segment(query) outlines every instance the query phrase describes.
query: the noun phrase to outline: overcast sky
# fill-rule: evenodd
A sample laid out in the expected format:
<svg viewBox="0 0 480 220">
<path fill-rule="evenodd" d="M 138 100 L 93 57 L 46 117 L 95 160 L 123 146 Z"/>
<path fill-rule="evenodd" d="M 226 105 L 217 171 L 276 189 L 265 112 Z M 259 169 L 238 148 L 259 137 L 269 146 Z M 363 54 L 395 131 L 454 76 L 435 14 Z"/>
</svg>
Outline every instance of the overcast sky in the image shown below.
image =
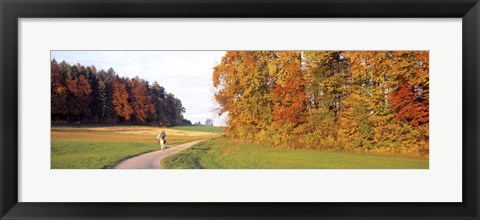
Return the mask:
<svg viewBox="0 0 480 220">
<path fill-rule="evenodd" d="M 64 61 L 72 65 L 79 63 L 84 66 L 89 66 L 94 65 L 98 71 L 102 69 L 106 70 L 111 67 L 121 76 L 125 76 L 131 78 L 137 76 L 148 81 L 151 85 L 155 80 L 166 89 L 166 91 L 172 93 L 181 100 L 183 105 L 186 109 L 185 118 L 189 120 L 193 123 L 199 121 L 203 124 L 207 118 L 213 118 L 215 126 L 223 124 L 225 119 L 217 116 L 214 111 L 216 106 L 213 97 L 212 74 L 214 66 L 221 61 L 221 57 L 225 54 L 225 51 L 51 51 L 51 58 L 59 62 Z"/>
</svg>

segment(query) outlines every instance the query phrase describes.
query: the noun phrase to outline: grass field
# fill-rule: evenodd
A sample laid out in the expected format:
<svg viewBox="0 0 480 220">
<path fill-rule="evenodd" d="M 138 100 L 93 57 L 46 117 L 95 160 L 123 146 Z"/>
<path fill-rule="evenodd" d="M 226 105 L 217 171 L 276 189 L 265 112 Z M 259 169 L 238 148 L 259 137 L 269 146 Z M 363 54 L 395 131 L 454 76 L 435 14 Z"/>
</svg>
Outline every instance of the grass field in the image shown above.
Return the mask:
<svg viewBox="0 0 480 220">
<path fill-rule="evenodd" d="M 145 126 L 52 126 L 51 133 L 51 169 L 98 169 L 111 167 L 122 160 L 136 155 L 160 149 L 155 139 L 158 133 L 165 129 L 167 136 L 167 145 L 174 145 L 207 138 L 219 136 L 218 134 L 209 132 L 199 131 L 193 131 Z"/>
<path fill-rule="evenodd" d="M 321 168 L 338 169 L 429 169 L 429 160 L 403 157 L 388 156 L 366 155 L 327 152 L 311 150 L 294 150 L 273 148 L 260 145 L 231 140 L 224 138 L 216 138 L 196 145 L 191 148 L 162 160 L 162 166 L 168 168 L 199 169 L 281 169 L 287 168 L 296 169 L 317 169 Z"/>
<path fill-rule="evenodd" d="M 279 149 L 261 145 L 242 142 L 219 137 L 223 132 L 223 128 L 210 126 L 181 126 L 170 128 L 164 128 L 145 126 L 52 126 L 51 164 L 51 169 L 92 169 L 111 168 L 119 162 L 130 157 L 160 149 L 155 139 L 157 134 L 164 130 L 167 134 L 168 145 L 174 145 L 207 138 L 213 138 L 163 160 L 162 165 L 167 168 L 176 168 L 195 169 L 199 168 L 212 169 L 294 169 L 315 169 L 319 168 L 362 169 L 378 168 L 383 169 L 397 168 L 406 169 L 428 169 L 429 161 L 424 159 L 390 156 L 363 155 L 344 153 L 338 153 L 309 150 L 299 150 Z"/>
<path fill-rule="evenodd" d="M 53 140 L 52 143 L 51 153 L 52 157 L 51 162 L 51 169 L 97 169 L 113 167 L 118 161 L 140 154 L 159 149 L 158 145 L 150 143 L 136 143 L 124 142 L 126 143 L 114 142 L 85 141 Z"/>
</svg>

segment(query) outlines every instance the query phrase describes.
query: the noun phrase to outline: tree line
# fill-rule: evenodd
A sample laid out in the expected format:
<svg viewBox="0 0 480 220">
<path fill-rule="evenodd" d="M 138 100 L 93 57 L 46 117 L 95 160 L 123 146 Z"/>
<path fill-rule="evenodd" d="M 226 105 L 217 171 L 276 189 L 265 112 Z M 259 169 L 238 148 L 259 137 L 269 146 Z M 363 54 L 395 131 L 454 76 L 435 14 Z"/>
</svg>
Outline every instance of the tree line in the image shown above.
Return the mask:
<svg viewBox="0 0 480 220">
<path fill-rule="evenodd" d="M 219 114 L 228 114 L 226 132 L 228 136 L 288 148 L 320 149 L 324 150 L 386 154 L 396 154 L 420 156 L 428 156 L 429 146 L 429 51 L 228 51 L 213 71 L 213 85 L 216 91 L 215 99 L 220 105 Z"/>
<path fill-rule="evenodd" d="M 118 123 L 141 124 L 164 126 L 191 124 L 188 120 L 184 119 L 183 114 L 185 110 L 180 99 L 176 98 L 173 93 L 168 93 L 157 81 L 151 85 L 146 81 L 137 76 L 131 79 L 119 76 L 113 68 L 97 71 L 95 66 L 82 66 L 81 64 L 71 65 L 63 61 L 59 64 L 54 58 L 51 62 L 51 115 L 52 123 L 97 123 L 114 124 Z"/>
</svg>

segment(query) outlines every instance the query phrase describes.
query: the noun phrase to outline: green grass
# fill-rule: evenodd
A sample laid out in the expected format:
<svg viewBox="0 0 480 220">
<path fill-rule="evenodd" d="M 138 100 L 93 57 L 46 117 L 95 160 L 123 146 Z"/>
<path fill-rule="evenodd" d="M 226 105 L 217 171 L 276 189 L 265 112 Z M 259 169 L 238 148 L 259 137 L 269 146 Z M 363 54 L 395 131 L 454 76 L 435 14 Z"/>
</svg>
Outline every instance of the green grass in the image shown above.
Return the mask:
<svg viewBox="0 0 480 220">
<path fill-rule="evenodd" d="M 108 168 L 112 167 L 120 161 L 133 156 L 159 149 L 159 145 L 151 143 L 106 142 L 92 141 L 81 141 L 59 140 L 52 140 L 51 153 L 51 169 L 95 169 Z"/>
<path fill-rule="evenodd" d="M 203 132 L 218 133 L 222 133 L 224 132 L 224 128 L 223 127 L 211 126 L 177 126 L 173 127 L 170 127 L 170 129 L 179 130 L 192 131 Z"/>
<path fill-rule="evenodd" d="M 281 149 L 269 147 L 258 144 L 254 144 L 222 138 L 218 138 L 200 143 L 178 154 L 169 157 L 162 160 L 162 166 L 168 168 L 191 169 L 429 169 L 429 160 L 404 157 L 390 156 L 366 155 L 343 153 L 326 152 L 314 150 L 301 150 Z"/>
</svg>

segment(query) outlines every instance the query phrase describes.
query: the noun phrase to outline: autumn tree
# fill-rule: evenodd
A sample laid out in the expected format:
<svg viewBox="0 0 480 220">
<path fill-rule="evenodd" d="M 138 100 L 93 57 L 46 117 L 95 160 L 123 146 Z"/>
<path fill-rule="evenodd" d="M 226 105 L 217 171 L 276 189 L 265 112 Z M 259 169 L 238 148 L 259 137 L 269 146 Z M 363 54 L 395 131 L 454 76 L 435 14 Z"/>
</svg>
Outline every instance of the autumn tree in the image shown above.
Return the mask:
<svg viewBox="0 0 480 220">
<path fill-rule="evenodd" d="M 128 79 L 121 78 L 117 76 L 115 76 L 112 81 L 112 88 L 113 92 L 112 93 L 112 103 L 114 108 L 115 114 L 119 118 L 124 121 L 130 121 L 133 110 L 129 102 L 129 94 L 127 90 L 127 86 L 126 82 Z"/>
<path fill-rule="evenodd" d="M 271 97 L 271 89 L 273 85 L 269 64 L 269 62 L 273 61 L 275 56 L 275 52 L 253 51 L 228 51 L 222 59 L 222 62 L 214 68 L 213 79 L 214 86 L 217 90 L 215 98 L 221 107 L 219 114 L 228 114 L 229 118 L 227 123 L 231 125 L 227 127 L 226 132 L 231 135 L 235 135 L 246 139 L 255 140 L 257 136 L 268 137 L 267 132 L 268 128 L 273 120 L 272 112 L 273 104 Z"/>
<path fill-rule="evenodd" d="M 409 124 L 403 126 L 403 137 L 408 136 L 412 136 L 413 138 L 403 138 L 403 145 L 416 146 L 413 151 L 411 148 L 405 150 L 417 152 L 423 155 L 428 155 L 429 149 L 428 145 L 429 133 L 429 57 L 427 52 L 421 51 L 416 51 L 410 52 L 400 51 L 394 53 L 394 57 L 393 64 L 397 67 L 395 73 L 396 86 L 392 88 L 389 98 L 389 101 L 396 113 L 394 117 Z"/>
<path fill-rule="evenodd" d="M 273 78 L 275 84 L 271 90 L 273 104 L 273 128 L 270 128 L 276 133 L 273 138 L 274 144 L 296 148 L 300 146 L 297 138 L 294 138 L 304 132 L 301 126 L 306 121 L 307 113 L 308 96 L 307 95 L 307 83 L 306 76 L 302 68 L 302 53 L 298 51 L 288 51 L 286 52 L 279 52 L 276 60 L 277 70 L 274 75 Z"/>
<path fill-rule="evenodd" d="M 59 69 L 57 64 L 55 60 L 52 60 L 51 65 L 51 108 L 52 120 L 54 120 L 66 116 L 68 113 L 67 103 L 68 91 L 65 80 L 62 73 Z"/>
<path fill-rule="evenodd" d="M 86 77 L 83 74 L 73 79 L 67 79 L 66 83 L 70 94 L 68 102 L 69 106 L 69 113 L 73 116 L 79 121 L 83 120 L 83 119 L 91 117 L 91 110 L 89 107 L 91 100 L 92 89 Z"/>
<path fill-rule="evenodd" d="M 416 126 L 429 123 L 429 78 L 428 74 L 429 70 L 428 53 L 417 51 L 412 53 L 399 52 L 395 53 L 397 55 L 394 61 L 397 67 L 395 78 L 397 80 L 398 84 L 394 87 L 389 100 L 392 104 L 394 109 L 398 111 L 395 117 L 409 121 L 411 125 Z"/>
<path fill-rule="evenodd" d="M 215 99 L 220 105 L 219 114 L 227 114 L 229 119 L 227 123 L 228 125 L 225 131 L 231 136 L 239 137 L 239 132 L 236 132 L 237 129 L 241 129 L 240 120 L 241 109 L 239 109 L 237 102 L 241 97 L 243 87 L 237 74 L 238 72 L 238 68 L 241 64 L 241 54 L 237 51 L 227 51 L 220 64 L 214 67 L 212 76 L 213 82 L 213 86 L 216 88 Z"/>
<path fill-rule="evenodd" d="M 144 122 L 150 118 L 155 118 L 156 114 L 155 108 L 153 104 L 151 95 L 150 94 L 148 82 L 142 80 L 137 76 L 131 80 L 131 87 L 132 85 L 131 94 L 131 100 L 133 111 L 134 118 L 140 122 Z"/>
<path fill-rule="evenodd" d="M 305 133 L 304 138 L 305 145 L 311 148 L 333 149 L 338 148 L 338 140 L 337 136 L 338 122 L 338 115 L 342 108 L 341 104 L 345 96 L 345 92 L 348 87 L 348 62 L 344 57 L 342 52 L 338 51 L 305 51 L 303 57 L 303 61 L 307 82 L 307 91 L 308 101 L 307 110 L 308 114 L 306 122 L 302 125 Z"/>
</svg>

